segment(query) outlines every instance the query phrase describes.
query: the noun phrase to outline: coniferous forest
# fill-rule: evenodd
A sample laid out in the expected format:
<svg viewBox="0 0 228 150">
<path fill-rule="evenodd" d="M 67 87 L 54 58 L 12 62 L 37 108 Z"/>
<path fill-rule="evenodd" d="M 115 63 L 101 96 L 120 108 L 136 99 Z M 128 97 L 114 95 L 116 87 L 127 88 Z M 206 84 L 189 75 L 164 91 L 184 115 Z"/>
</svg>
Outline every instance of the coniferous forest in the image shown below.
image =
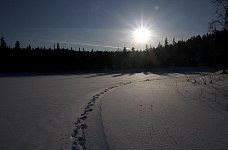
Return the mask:
<svg viewBox="0 0 228 150">
<path fill-rule="evenodd" d="M 228 30 L 224 30 L 222 31 L 218 31 L 202 36 L 195 36 L 185 41 L 175 41 L 175 39 L 169 43 L 165 38 L 164 44 L 160 44 L 156 47 L 149 47 L 146 45 L 144 50 L 138 50 L 133 47 L 129 49 L 124 48 L 118 51 L 92 51 L 94 50 L 87 51 L 83 49 L 75 50 L 63 48 L 57 43 L 56 47 L 47 49 L 45 48 L 32 48 L 29 44 L 27 48 L 20 48 L 20 42 L 16 40 L 14 48 L 10 48 L 5 41 L 4 37 L 1 38 L 0 53 L 0 72 L 8 73 L 17 72 L 60 72 L 71 71 L 75 72 L 86 71 L 109 71 L 114 70 L 137 69 L 149 69 L 155 67 L 186 67 L 207 66 L 225 70 L 228 66 Z"/>
</svg>

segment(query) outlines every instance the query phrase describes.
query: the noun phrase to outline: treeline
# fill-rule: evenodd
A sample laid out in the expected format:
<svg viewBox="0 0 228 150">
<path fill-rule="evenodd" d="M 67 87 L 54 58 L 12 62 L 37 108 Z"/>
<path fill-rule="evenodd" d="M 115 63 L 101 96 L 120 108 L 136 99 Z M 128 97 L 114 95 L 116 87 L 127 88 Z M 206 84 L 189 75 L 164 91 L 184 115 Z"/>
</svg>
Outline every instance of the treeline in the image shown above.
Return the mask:
<svg viewBox="0 0 228 150">
<path fill-rule="evenodd" d="M 168 41 L 166 37 L 164 46 L 160 44 L 155 48 L 146 46 L 145 50 L 137 50 L 133 47 L 130 51 L 125 48 L 121 51 L 96 51 L 74 50 L 61 48 L 58 42 L 54 49 L 48 49 L 44 47 L 31 48 L 30 44 L 27 48 L 20 48 L 20 41 L 16 41 L 14 48 L 10 48 L 6 43 L 3 37 L 1 38 L 0 53 L 0 72 L 42 72 L 77 71 L 119 70 L 126 69 L 145 69 L 155 67 L 168 67 L 173 66 L 182 67 L 205 66 L 214 67 L 225 70 L 228 66 L 228 33 L 227 29 L 222 31 L 217 31 L 212 34 L 208 34 L 203 36 L 196 36 L 191 38 L 186 41 L 180 41 L 176 42 L 174 38 L 171 44 Z"/>
</svg>

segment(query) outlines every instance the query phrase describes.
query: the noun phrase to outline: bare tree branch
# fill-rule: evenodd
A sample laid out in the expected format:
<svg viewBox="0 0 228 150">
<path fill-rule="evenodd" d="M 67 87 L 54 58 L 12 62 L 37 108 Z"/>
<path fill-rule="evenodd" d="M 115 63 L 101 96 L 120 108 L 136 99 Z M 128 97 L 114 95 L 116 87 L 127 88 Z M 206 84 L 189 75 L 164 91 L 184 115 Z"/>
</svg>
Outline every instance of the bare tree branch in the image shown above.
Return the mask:
<svg viewBox="0 0 228 150">
<path fill-rule="evenodd" d="M 215 28 L 220 26 L 222 29 L 227 30 L 228 30 L 228 0 L 212 0 L 212 2 L 215 6 L 216 4 L 216 18 L 212 20 L 214 21 L 210 22 L 210 27 L 208 28 L 213 29 L 217 29 Z"/>
</svg>

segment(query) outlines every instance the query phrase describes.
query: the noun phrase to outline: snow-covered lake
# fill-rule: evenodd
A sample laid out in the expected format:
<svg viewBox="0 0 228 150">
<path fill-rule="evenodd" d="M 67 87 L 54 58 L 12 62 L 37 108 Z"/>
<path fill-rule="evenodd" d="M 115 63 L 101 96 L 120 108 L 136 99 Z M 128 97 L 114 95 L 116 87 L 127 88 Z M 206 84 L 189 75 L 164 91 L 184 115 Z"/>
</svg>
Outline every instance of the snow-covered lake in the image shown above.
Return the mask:
<svg viewBox="0 0 228 150">
<path fill-rule="evenodd" d="M 39 150 L 44 149 L 67 149 L 110 150 L 123 150 L 130 149 L 134 150 L 171 149 L 228 149 L 228 75 L 212 74 L 203 72 L 197 73 L 169 73 L 159 72 L 151 73 L 145 72 L 143 73 L 91 74 L 79 75 L 56 75 L 5 77 L 0 77 L 0 150 L 31 149 Z M 207 74 L 207 76 L 202 76 L 202 74 Z"/>
</svg>

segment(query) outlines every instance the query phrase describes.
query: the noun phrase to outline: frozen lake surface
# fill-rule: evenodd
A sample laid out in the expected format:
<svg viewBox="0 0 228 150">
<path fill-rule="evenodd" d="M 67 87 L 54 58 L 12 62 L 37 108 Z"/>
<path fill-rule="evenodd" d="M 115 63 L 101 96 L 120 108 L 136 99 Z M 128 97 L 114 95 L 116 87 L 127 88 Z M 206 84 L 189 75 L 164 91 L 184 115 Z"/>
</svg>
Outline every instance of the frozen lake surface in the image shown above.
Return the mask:
<svg viewBox="0 0 228 150">
<path fill-rule="evenodd" d="M 81 75 L 58 75 L 36 76 L 0 77 L 0 149 L 4 150 L 27 149 L 83 149 L 96 150 L 103 149 L 122 150 L 131 149 L 135 150 L 168 149 L 228 149 L 228 75 L 214 74 L 203 72 L 197 73 L 187 72 L 169 73 L 159 72 L 151 73 L 145 72 L 143 73 L 91 74 Z"/>
</svg>

